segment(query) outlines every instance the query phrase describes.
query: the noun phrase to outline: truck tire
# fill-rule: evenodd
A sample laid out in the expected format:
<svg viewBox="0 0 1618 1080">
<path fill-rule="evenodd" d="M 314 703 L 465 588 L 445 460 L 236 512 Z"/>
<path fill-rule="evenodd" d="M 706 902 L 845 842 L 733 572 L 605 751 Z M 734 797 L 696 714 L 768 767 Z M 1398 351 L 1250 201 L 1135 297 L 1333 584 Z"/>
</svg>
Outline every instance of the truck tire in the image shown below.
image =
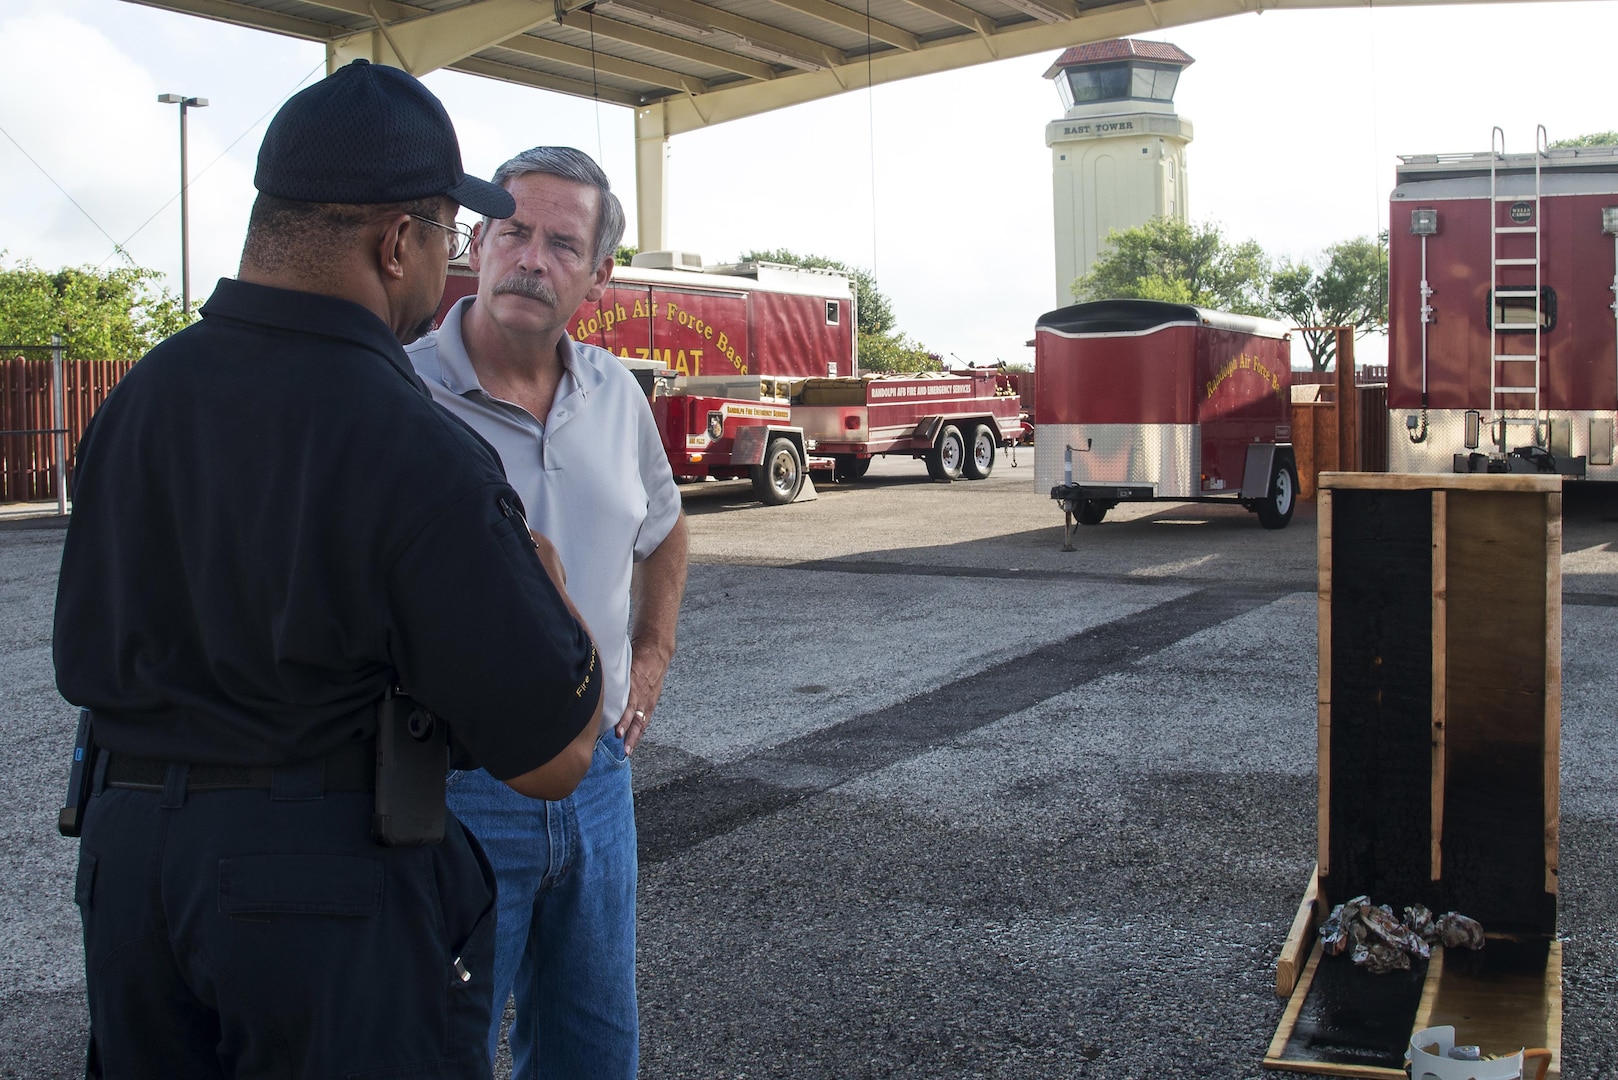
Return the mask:
<svg viewBox="0 0 1618 1080">
<path fill-rule="evenodd" d="M 978 480 L 987 478 L 992 472 L 996 457 L 998 441 L 996 430 L 988 425 L 978 425 L 973 429 L 970 450 L 964 457 L 963 466 L 963 474 L 967 479 Z"/>
<path fill-rule="evenodd" d="M 790 503 L 797 497 L 804 480 L 803 462 L 794 443 L 788 438 L 777 437 L 769 442 L 762 464 L 751 468 L 752 485 L 757 498 L 766 505 L 784 505 Z"/>
<path fill-rule="evenodd" d="M 933 450 L 926 453 L 925 460 L 929 474 L 933 479 L 951 481 L 961 478 L 965 455 L 965 444 L 958 428 L 952 424 L 945 424 L 940 432 Z"/>
<path fill-rule="evenodd" d="M 1261 525 L 1267 529 L 1276 530 L 1285 528 L 1292 518 L 1297 499 L 1298 483 L 1295 467 L 1278 453 L 1267 496 L 1256 504 L 1255 509 Z"/>
<path fill-rule="evenodd" d="M 852 454 L 837 454 L 834 459 L 834 478 L 838 481 L 849 481 L 861 479 L 866 475 L 872 461 L 871 457 L 862 457 Z"/>
<path fill-rule="evenodd" d="M 1092 500 L 1083 500 L 1078 505 L 1075 511 L 1075 518 L 1078 523 L 1084 525 L 1096 525 L 1101 524 L 1110 508 L 1108 504 Z"/>
</svg>

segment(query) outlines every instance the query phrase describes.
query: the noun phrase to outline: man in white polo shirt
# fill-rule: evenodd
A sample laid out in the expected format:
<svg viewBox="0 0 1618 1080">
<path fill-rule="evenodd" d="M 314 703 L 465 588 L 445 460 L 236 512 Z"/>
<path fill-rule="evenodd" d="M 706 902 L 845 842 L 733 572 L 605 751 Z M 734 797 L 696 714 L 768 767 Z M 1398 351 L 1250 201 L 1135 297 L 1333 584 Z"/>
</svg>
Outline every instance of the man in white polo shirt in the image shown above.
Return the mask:
<svg viewBox="0 0 1618 1080">
<path fill-rule="evenodd" d="M 535 529 L 556 545 L 569 591 L 597 642 L 603 667 L 603 726 L 591 768 L 573 796 L 558 803 L 526 799 L 479 770 L 451 777 L 451 808 L 484 845 L 495 870 L 499 889 L 491 1058 L 508 994 L 515 996 L 516 1016 L 510 1037 L 515 1078 L 633 1078 L 639 1065 L 634 963 L 636 840 L 628 760 L 656 707 L 673 648 L 686 575 L 687 538 L 680 499 L 645 396 L 628 370 L 609 351 L 572 341 L 565 328 L 580 304 L 603 296 L 625 220 L 605 175 L 590 157 L 571 148 L 537 147 L 506 162 L 492 178 L 517 201 L 513 217 L 477 225 L 469 256 L 479 290 L 450 309 L 439 331 L 409 348 L 410 358 L 435 398 L 494 445 Z"/>
</svg>

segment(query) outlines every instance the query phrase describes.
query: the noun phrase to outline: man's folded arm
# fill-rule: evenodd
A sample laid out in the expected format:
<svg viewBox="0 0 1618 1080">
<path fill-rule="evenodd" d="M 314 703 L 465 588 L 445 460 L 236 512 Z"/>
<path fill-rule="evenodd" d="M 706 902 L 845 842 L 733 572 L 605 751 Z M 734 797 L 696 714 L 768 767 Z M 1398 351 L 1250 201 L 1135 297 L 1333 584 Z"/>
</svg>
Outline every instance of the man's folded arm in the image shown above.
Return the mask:
<svg viewBox="0 0 1618 1080">
<path fill-rule="evenodd" d="M 518 776 L 502 781 L 520 793 L 532 798 L 554 801 L 566 798 L 572 794 L 590 767 L 600 728 L 601 702 L 598 694 L 596 708 L 590 720 L 561 752 L 544 764 Z"/>
<path fill-rule="evenodd" d="M 441 513 L 413 539 L 389 571 L 391 633 L 388 648 L 404 689 L 449 723 L 455 742 L 473 762 L 522 793 L 551 800 L 568 796 L 588 769 L 601 722 L 601 666 L 592 639 L 541 561 L 521 520 L 505 510 L 516 497 L 502 485 L 487 485 Z"/>
</svg>

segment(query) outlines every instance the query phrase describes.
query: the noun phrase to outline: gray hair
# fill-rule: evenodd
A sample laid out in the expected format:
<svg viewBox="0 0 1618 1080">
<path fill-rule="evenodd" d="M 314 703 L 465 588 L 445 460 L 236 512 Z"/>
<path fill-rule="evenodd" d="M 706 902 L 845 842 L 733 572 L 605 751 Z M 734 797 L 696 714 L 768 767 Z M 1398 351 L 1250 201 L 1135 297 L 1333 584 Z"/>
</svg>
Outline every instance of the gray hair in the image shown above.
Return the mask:
<svg viewBox="0 0 1618 1080">
<path fill-rule="evenodd" d="M 598 164 L 585 153 L 570 147 L 538 146 L 518 154 L 500 166 L 492 176 L 492 183 L 503 188 L 519 177 L 531 174 L 546 174 L 593 187 L 599 192 L 599 208 L 596 228 L 594 265 L 599 267 L 603 261 L 615 253 L 624 233 L 625 215 L 620 202 L 610 189 L 610 181 Z M 485 216 L 482 231 L 487 232 L 492 220 Z"/>
</svg>

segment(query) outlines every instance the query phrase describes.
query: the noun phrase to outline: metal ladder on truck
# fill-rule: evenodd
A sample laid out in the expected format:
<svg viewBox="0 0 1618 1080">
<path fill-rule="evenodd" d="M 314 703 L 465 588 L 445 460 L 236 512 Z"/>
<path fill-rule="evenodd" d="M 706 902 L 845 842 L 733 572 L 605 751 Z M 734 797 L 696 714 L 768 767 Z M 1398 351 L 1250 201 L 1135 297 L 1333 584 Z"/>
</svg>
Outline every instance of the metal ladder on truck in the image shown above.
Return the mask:
<svg viewBox="0 0 1618 1080">
<path fill-rule="evenodd" d="M 1500 171 L 1505 161 L 1504 130 L 1497 126 L 1492 129 L 1490 172 L 1491 253 L 1491 406 L 1497 428 L 1494 441 L 1501 452 L 1509 452 L 1509 427 L 1516 425 L 1532 427 L 1532 446 L 1545 447 L 1547 434 L 1541 411 L 1542 381 L 1542 336 L 1545 315 L 1542 301 L 1540 220 L 1542 187 L 1541 166 L 1548 152 L 1547 129 L 1537 126 L 1534 156 L 1534 186 L 1532 196 L 1500 193 Z M 1532 313 L 1532 352 L 1508 351 L 1508 343 L 1527 342 L 1526 326 L 1505 318 L 1507 305 L 1501 301 L 1526 300 Z M 1526 245 L 1502 237 L 1533 236 L 1533 255 L 1502 256 L 1503 243 L 1519 253 Z M 1508 204 L 1507 224 L 1502 224 L 1501 204 Z M 1532 405 L 1525 409 L 1520 402 L 1523 396 L 1531 397 Z M 1507 397 L 1518 399 L 1511 407 L 1504 404 Z M 1531 273 L 1531 286 L 1522 280 Z M 1532 379 L 1523 377 L 1531 367 Z"/>
</svg>

